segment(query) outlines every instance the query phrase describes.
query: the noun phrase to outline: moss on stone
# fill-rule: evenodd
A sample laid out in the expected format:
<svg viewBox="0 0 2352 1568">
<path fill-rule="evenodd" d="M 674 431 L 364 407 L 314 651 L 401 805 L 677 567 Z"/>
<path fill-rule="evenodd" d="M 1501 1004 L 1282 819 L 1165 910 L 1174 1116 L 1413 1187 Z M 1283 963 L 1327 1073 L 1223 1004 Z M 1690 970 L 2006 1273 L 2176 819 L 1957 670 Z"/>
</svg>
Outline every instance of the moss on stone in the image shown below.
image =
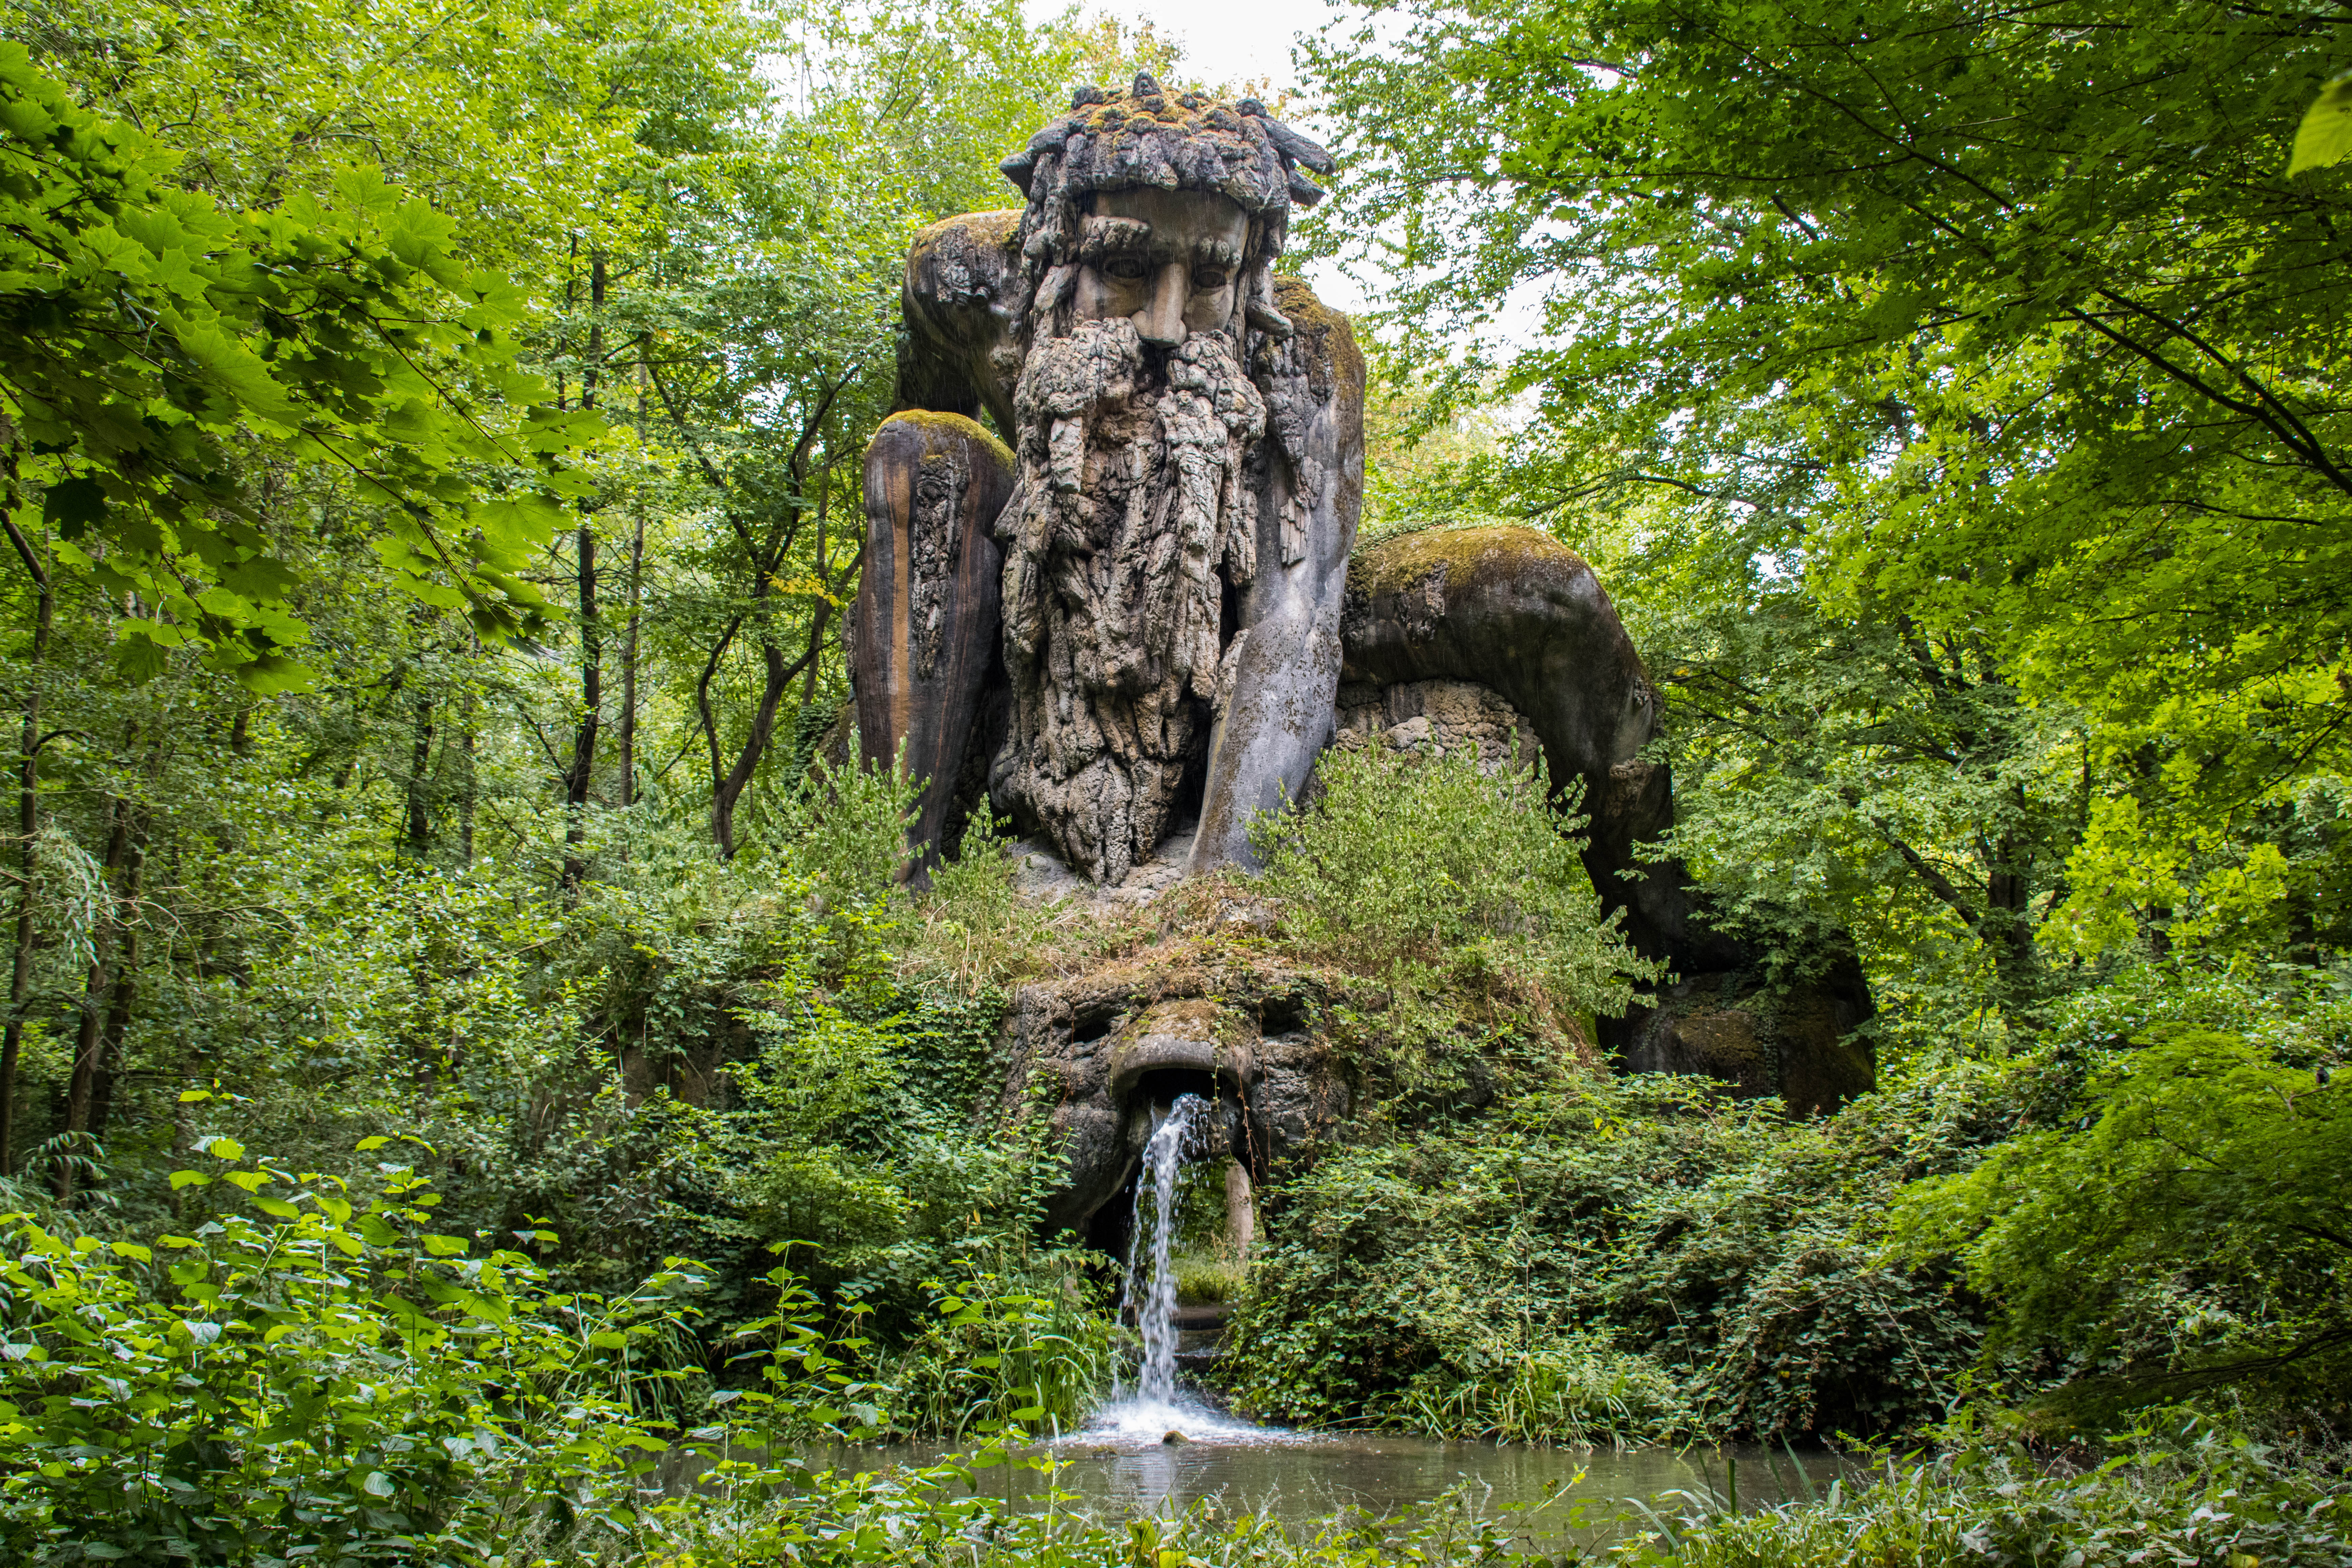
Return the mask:
<svg viewBox="0 0 2352 1568">
<path fill-rule="evenodd" d="M 877 432 L 876 440 L 894 424 L 908 424 L 922 430 L 935 441 L 945 437 L 958 437 L 981 443 L 1010 471 L 1015 467 L 1013 453 L 1005 444 L 985 427 L 968 416 L 958 414 L 910 409 L 898 412 L 887 416 Z"/>
<path fill-rule="evenodd" d="M 1481 521 L 1459 524 L 1434 523 L 1414 531 L 1391 532 L 1357 549 L 1349 562 L 1349 590 L 1373 595 L 1404 591 L 1441 569 L 1450 581 L 1486 563 L 1545 559 L 1568 570 L 1588 570 L 1582 558 L 1547 533 L 1526 524 Z"/>
<path fill-rule="evenodd" d="M 918 231 L 910 244 L 910 260 L 938 247 L 940 242 L 953 231 L 968 232 L 977 245 L 1009 248 L 1024 210 L 1017 207 L 962 214 L 935 222 Z"/>
<path fill-rule="evenodd" d="M 1302 334 L 1321 338 L 1325 352 L 1330 355 L 1335 378 L 1360 399 L 1367 379 L 1362 354 L 1353 337 L 1351 318 L 1323 302 L 1303 279 L 1281 273 L 1273 279 L 1276 305 Z"/>
</svg>

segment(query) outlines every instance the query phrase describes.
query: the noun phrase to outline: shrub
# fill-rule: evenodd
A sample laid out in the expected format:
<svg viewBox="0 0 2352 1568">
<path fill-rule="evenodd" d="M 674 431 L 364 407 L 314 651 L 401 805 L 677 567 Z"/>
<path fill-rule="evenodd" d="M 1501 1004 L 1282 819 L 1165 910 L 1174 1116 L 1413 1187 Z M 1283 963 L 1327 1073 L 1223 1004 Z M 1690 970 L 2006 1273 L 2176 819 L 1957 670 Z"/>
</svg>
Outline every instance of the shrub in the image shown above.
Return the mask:
<svg viewBox="0 0 2352 1568">
<path fill-rule="evenodd" d="M 1290 903 L 1285 922 L 1295 940 L 1359 973 L 1385 978 L 1400 1002 L 1442 994 L 1526 1016 L 1547 1032 L 1581 1039 L 1580 1014 L 1622 1014 L 1635 984 L 1660 973 L 1626 945 L 1614 913 L 1604 914 L 1580 858 L 1573 788 L 1556 809 L 1541 765 L 1486 775 L 1467 754 L 1424 757 L 1362 748 L 1328 751 L 1317 764 L 1318 795 L 1297 813 L 1262 817 L 1252 826 L 1252 843 L 1265 862 L 1264 890 Z"/>
<path fill-rule="evenodd" d="M 1808 1500 L 1735 1515 L 1714 1494 L 1688 1493 L 1639 1509 L 1649 1528 L 1619 1543 L 1610 1554 L 1630 1568 L 1747 1568 L 1801 1563 L 1811 1568 L 1877 1568 L 1889 1563 L 1977 1563 L 1997 1568 L 2069 1563 L 2074 1568 L 2130 1568 L 2159 1563 L 2185 1568 L 2341 1568 L 2352 1560 L 2352 1494 L 2345 1488 L 2343 1453 L 2284 1453 L 2183 1415 L 2174 1415 L 2162 1430 L 2149 1426 L 2110 1438 L 2105 1462 L 2088 1467 L 1969 1436 L 1932 1458 L 1885 1461 L 1882 1473 L 1838 1481 Z"/>
<path fill-rule="evenodd" d="M 341 1178 L 241 1162 L 242 1149 L 225 1138 L 209 1145 L 222 1169 L 173 1176 L 194 1209 L 214 1187 L 242 1201 L 158 1247 L 59 1234 L 9 1215 L 9 1257 L 0 1268 L 0 1537 L 18 1562 L 119 1561 L 279 1563 L 298 1558 L 486 1563 L 503 1539 L 578 1522 L 629 1527 L 629 1476 L 647 1470 L 660 1444 L 636 1416 L 647 1381 L 630 1353 L 678 1322 L 694 1275 L 677 1267 L 617 1300 L 558 1290 L 527 1253 L 433 1232 L 430 1187 L 406 1168 L 380 1168 L 369 1196 Z M 539 1231 L 514 1238 L 524 1247 L 554 1240 Z"/>
<path fill-rule="evenodd" d="M 1871 1234 L 1890 1195 L 1925 1160 L 1949 1161 L 1953 1133 L 1944 1119 L 1984 1091 L 1969 1079 L 1929 1097 L 1867 1096 L 1826 1122 L 1790 1123 L 1774 1104 L 1732 1103 L 1707 1081 L 1646 1075 L 1618 1080 L 1590 1076 L 1480 1118 L 1421 1129 L 1382 1143 L 1326 1152 L 1313 1167 L 1263 1190 L 1266 1231 L 1217 1370 L 1241 1405 L 1280 1420 L 1318 1425 L 1362 1419 L 1427 1431 L 1562 1441 L 1653 1441 L 1675 1435 L 1901 1430 L 1942 1416 L 1978 1342 L 1974 1320 L 1936 1274 L 1880 1258 Z"/>
<path fill-rule="evenodd" d="M 2343 1178 L 2352 1164 L 2352 1081 L 2239 1037 L 2185 1026 L 2155 1028 L 2094 1073 L 2064 1124 L 2024 1131 L 1963 1173 L 1920 1184 L 1902 1195 L 1893 1228 L 1909 1256 L 1957 1255 L 1975 1289 L 1998 1305 L 1994 1348 L 2012 1354 L 2049 1345 L 2083 1363 L 2124 1371 L 2126 1385 L 2084 1391 L 2124 1398 L 2135 1382 L 2143 1399 L 2221 1383 L 2245 1383 L 2287 1403 L 2315 1402 L 2342 1413 L 2352 1359 L 2352 1206 Z"/>
</svg>

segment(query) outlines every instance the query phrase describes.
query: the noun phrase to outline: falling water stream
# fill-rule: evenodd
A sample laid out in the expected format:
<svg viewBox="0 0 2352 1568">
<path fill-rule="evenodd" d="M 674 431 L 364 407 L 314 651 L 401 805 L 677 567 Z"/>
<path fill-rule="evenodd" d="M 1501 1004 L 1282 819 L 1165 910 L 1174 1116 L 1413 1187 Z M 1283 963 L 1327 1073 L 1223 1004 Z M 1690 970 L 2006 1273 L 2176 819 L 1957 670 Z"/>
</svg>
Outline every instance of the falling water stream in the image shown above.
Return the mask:
<svg viewBox="0 0 2352 1568">
<path fill-rule="evenodd" d="M 1276 1431 L 1237 1421 L 1175 1386 L 1175 1365 L 1178 1339 L 1175 1277 L 1171 1257 L 1181 1205 L 1180 1179 L 1185 1159 L 1199 1154 L 1214 1108 L 1199 1095 L 1179 1095 L 1155 1126 L 1145 1151 L 1138 1178 L 1121 1310 L 1133 1316 L 1143 1345 L 1132 1383 L 1123 1375 L 1115 1384 L 1111 1401 L 1096 1413 L 1086 1432 L 1089 1436 L 1158 1439 L 1179 1433 L 1183 1440 L 1278 1436 Z"/>
<path fill-rule="evenodd" d="M 1176 1289 L 1171 1253 L 1181 1202 L 1181 1171 L 1206 1103 L 1197 1095 L 1180 1095 L 1153 1132 L 1142 1158 L 1133 1214 L 1122 1310 L 1133 1312 L 1143 1345 L 1134 1392 L 1137 1400 L 1166 1405 L 1174 1401 L 1174 1374 Z M 1147 1251 L 1146 1205 L 1152 1209 Z"/>
</svg>

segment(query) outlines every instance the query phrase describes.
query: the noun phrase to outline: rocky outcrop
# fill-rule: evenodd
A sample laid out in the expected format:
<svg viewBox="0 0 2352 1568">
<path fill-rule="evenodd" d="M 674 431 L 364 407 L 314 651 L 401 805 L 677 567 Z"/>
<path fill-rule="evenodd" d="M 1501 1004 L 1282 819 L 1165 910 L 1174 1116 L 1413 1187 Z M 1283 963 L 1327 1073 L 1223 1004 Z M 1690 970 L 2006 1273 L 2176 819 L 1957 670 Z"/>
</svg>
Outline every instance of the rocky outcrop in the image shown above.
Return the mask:
<svg viewBox="0 0 2352 1568">
<path fill-rule="evenodd" d="M 1381 688 L 1434 680 L 1471 681 L 1492 689 L 1531 724 L 1555 787 L 1580 781 L 1582 809 L 1591 819 L 1584 862 L 1605 905 L 1625 910 L 1628 934 L 1645 954 L 1710 970 L 1737 964 L 1742 955 L 1691 920 L 1686 879 L 1677 866 L 1643 867 L 1634 849 L 1671 825 L 1672 805 L 1667 770 L 1642 757 L 1663 719 L 1657 695 L 1606 594 L 1584 560 L 1549 536 L 1523 526 L 1433 529 L 1384 539 L 1361 550 L 1351 563 L 1343 624 L 1343 681 L 1351 688 Z"/>
<path fill-rule="evenodd" d="M 1687 873 L 1677 860 L 1644 861 L 1641 851 L 1673 824 L 1668 769 L 1642 754 L 1661 730 L 1660 700 L 1607 595 L 1585 562 L 1533 528 L 1503 525 L 1435 529 L 1383 539 L 1359 551 L 1351 564 L 1343 631 L 1345 723 L 1392 743 L 1446 734 L 1496 748 L 1506 722 L 1533 731 L 1555 786 L 1577 780 L 1590 824 L 1583 861 L 1604 906 L 1623 910 L 1627 935 L 1641 952 L 1671 964 L 1677 982 L 1645 994 L 1627 1018 L 1597 1020 L 1601 1045 L 1632 1070 L 1703 1072 L 1751 1095 L 1779 1095 L 1798 1114 L 1827 1110 L 1873 1085 L 1875 1068 L 1868 1044 L 1853 1033 L 1873 1016 L 1867 987 L 1850 954 L 1822 954 L 1807 978 L 1769 977 L 1759 955 L 1700 919 Z"/>
<path fill-rule="evenodd" d="M 1437 756 L 1471 755 L 1487 773 L 1510 765 L 1532 767 L 1541 755 L 1541 742 L 1529 721 L 1492 688 L 1470 681 L 1443 679 L 1343 687 L 1339 693 L 1335 744 L 1376 743 L 1395 752 L 1416 751 Z"/>
<path fill-rule="evenodd" d="M 1017 263 L 1014 237 L 1023 216 L 1020 208 L 958 215 L 919 230 L 909 248 L 902 290 L 903 334 L 898 347 L 898 407 L 956 414 L 976 419 L 985 410 L 999 430 L 1013 429 L 1013 405 L 1021 356 L 1003 351 L 1028 289 Z"/>
<path fill-rule="evenodd" d="M 1857 966 L 1849 958 L 1812 984 L 1777 987 L 1767 984 L 1754 970 L 1696 977 L 1659 989 L 1636 1005 L 1612 1030 L 1622 1067 L 1634 1071 L 1702 1075 L 1723 1081 L 1743 1099 L 1779 1097 L 1794 1115 L 1824 1114 L 1874 1086 L 1874 1060 L 1869 1047 L 1853 1033 L 1871 1016 L 1868 993 Z"/>
</svg>

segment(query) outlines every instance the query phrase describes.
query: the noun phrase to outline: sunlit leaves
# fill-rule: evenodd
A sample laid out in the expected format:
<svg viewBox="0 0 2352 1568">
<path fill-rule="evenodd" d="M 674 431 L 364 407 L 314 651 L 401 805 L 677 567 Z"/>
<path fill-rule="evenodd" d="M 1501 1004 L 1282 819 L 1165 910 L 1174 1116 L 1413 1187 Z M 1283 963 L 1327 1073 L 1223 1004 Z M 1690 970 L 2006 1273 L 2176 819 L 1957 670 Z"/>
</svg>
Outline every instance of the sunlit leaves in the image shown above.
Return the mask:
<svg viewBox="0 0 2352 1568">
<path fill-rule="evenodd" d="M 562 465 L 569 453 L 596 436 L 593 419 L 536 406 L 547 395 L 514 367 L 513 297 L 502 279 L 467 267 L 453 247 L 454 225 L 365 167 L 341 173 L 327 201 L 297 196 L 274 213 L 237 213 L 166 182 L 177 158 L 131 128 L 82 110 L 12 42 L 0 46 L 0 92 L 12 134 L 1 142 L 0 374 L 24 479 L 37 486 L 64 566 L 85 574 L 125 606 L 119 658 L 134 678 L 154 672 L 170 649 L 191 644 L 257 690 L 279 689 L 308 679 L 291 655 L 309 637 L 289 603 L 301 574 L 263 535 L 245 471 L 263 454 L 314 467 L 345 485 L 383 530 L 400 588 L 469 615 L 481 636 L 507 638 L 537 624 L 542 604 L 517 570 L 547 541 L 577 484 Z"/>
</svg>

